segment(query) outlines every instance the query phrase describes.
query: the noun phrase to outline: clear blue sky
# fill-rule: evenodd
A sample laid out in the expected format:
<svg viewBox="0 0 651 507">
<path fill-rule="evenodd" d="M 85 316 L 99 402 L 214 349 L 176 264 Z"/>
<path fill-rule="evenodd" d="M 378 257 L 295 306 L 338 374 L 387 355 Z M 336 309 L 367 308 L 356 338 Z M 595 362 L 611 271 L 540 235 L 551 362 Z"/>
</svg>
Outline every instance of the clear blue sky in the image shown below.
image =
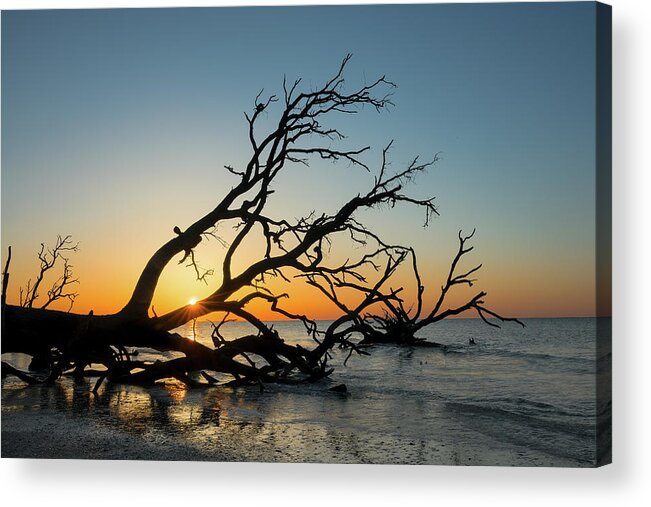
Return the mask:
<svg viewBox="0 0 651 507">
<path fill-rule="evenodd" d="M 482 282 L 504 311 L 524 315 L 585 315 L 593 313 L 595 218 L 595 4 L 575 3 L 326 7 L 47 11 L 2 12 L 2 242 L 20 252 L 16 270 L 30 271 L 29 259 L 39 242 L 68 231 L 83 243 L 78 262 L 83 291 L 107 290 L 112 282 L 124 298 L 149 253 L 169 238 L 173 225 L 186 226 L 215 203 L 229 186 L 220 170 L 223 164 L 241 165 L 248 157 L 244 116 L 261 88 L 278 93 L 284 75 L 317 85 L 332 74 L 346 53 L 354 53 L 347 76 L 351 87 L 385 74 L 398 85 L 391 111 L 378 115 L 370 111 L 340 125 L 355 144 L 372 144 L 371 162 L 378 160 L 382 145 L 395 138 L 392 156 L 396 168 L 418 153 L 427 158 L 440 151 L 442 159 L 413 189 L 414 195 L 436 195 L 441 215 L 426 232 L 420 228 L 421 217 L 409 208 L 374 214 L 367 219 L 392 239 L 416 245 L 427 277 L 439 277 L 456 246 L 456 230 L 477 228 L 475 260 L 485 262 Z M 348 167 L 337 168 L 315 161 L 311 169 L 290 169 L 280 183 L 274 209 L 296 215 L 314 207 L 330 209 L 368 186 L 369 175 Z"/>
</svg>

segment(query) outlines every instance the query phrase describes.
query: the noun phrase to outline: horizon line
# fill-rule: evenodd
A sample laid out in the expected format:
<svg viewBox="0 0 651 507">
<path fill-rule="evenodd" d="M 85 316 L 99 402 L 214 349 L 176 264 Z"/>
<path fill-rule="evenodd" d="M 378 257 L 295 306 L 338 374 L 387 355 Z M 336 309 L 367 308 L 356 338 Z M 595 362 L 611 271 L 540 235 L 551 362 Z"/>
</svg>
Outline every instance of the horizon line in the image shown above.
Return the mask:
<svg viewBox="0 0 651 507">
<path fill-rule="evenodd" d="M 539 319 L 595 319 L 612 318 L 612 315 L 593 315 L 591 316 L 541 316 L 517 317 L 515 318 L 528 320 Z M 283 319 L 260 319 L 264 322 L 301 322 L 300 319 L 292 319 L 287 318 Z M 461 320 L 483 320 L 479 317 L 452 317 L 444 320 L 446 321 Z M 313 322 L 329 322 L 337 319 L 312 319 Z M 212 322 L 211 320 L 200 317 L 196 322 Z M 239 319 L 235 320 L 231 320 L 230 322 L 242 322 L 247 323 L 246 319 Z M 192 321 L 190 321 L 179 327 L 187 325 L 192 325 Z M 500 320 L 492 318 L 487 320 Z"/>
</svg>

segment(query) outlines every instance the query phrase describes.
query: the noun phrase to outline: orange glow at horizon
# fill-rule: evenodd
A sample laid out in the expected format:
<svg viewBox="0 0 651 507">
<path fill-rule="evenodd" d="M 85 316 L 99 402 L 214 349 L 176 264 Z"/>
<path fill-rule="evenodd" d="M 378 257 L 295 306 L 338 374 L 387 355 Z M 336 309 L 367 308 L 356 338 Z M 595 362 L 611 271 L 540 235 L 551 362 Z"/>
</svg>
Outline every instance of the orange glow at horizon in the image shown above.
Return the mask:
<svg viewBox="0 0 651 507">
<path fill-rule="evenodd" d="M 556 226 L 532 233 L 526 228 L 524 232 L 492 220 L 472 240 L 473 251 L 458 266 L 459 273 L 483 263 L 473 287 L 457 286 L 448 294 L 447 307 L 461 304 L 479 291 L 487 291 L 486 306 L 503 315 L 517 317 L 552 317 L 593 316 L 597 314 L 594 245 L 589 227 L 564 239 L 565 243 L 553 243 Z M 72 311 L 83 314 L 92 310 L 96 315 L 115 313 L 126 304 L 147 260 L 173 234 L 171 224 L 190 224 L 213 207 L 218 196 L 186 193 L 176 197 L 178 206 L 161 208 L 159 200 L 174 193 L 162 191 L 157 194 L 125 196 L 110 214 L 97 219 L 89 229 L 88 218 L 74 214 L 77 226 L 67 230 L 80 245 L 80 251 L 71 256 L 75 276 L 79 278 L 78 296 Z M 458 247 L 458 217 L 439 217 L 426 231 L 409 210 L 397 209 L 365 213 L 360 219 L 392 243 L 413 246 L 417 252 L 420 275 L 425 286 L 423 315 L 432 309 Z M 196 249 L 197 260 L 204 268 L 217 268 L 206 284 L 197 281 L 194 270 L 178 263 L 179 255 L 167 265 L 158 283 L 152 305 L 158 315 L 201 300 L 216 290 L 221 282 L 221 266 L 226 250 L 223 243 L 205 240 Z M 19 291 L 38 270 L 36 255 L 40 241 L 52 241 L 50 230 L 26 227 L 18 234 L 9 236 L 3 222 L 3 244 L 13 246 L 8 294 L 9 303 L 18 304 Z M 318 291 L 290 273 L 291 284 L 269 277 L 266 284 L 275 294 L 288 293 L 290 297 L 279 302 L 282 309 L 318 320 L 328 320 L 341 316 L 341 311 Z M 282 217 L 306 216 L 306 208 L 331 209 L 348 197 L 325 195 L 321 203 L 313 199 L 299 204 L 280 185 L 270 204 L 271 216 Z M 261 258 L 265 247 L 257 236 L 242 243 L 233 260 L 233 272 L 237 274 Z M 415 284 L 409 263 L 405 263 L 384 288 L 405 287 L 401 294 L 407 308 L 415 304 Z M 332 266 L 364 254 L 359 246 L 347 241 L 345 235 L 334 242 L 326 260 Z M 311 182 L 310 178 L 322 175 L 316 167 L 307 176 L 291 172 L 287 175 L 300 183 L 309 195 L 320 196 L 317 187 L 327 188 L 325 182 Z M 254 301 L 246 307 L 262 320 L 285 320 L 284 316 L 272 311 L 267 301 Z M 219 237 L 227 243 L 235 236 L 230 223 L 219 227 Z M 51 282 L 43 283 L 41 302 Z M 355 301 L 355 296 L 341 296 L 349 304 Z M 68 310 L 66 301 L 52 309 Z M 135 222 L 132 216 L 143 215 L 142 221 Z M 465 313 L 460 317 L 475 317 L 474 313 Z"/>
<path fill-rule="evenodd" d="M 534 272 L 524 260 L 503 258 L 501 264 L 497 259 L 484 257 L 484 265 L 478 273 L 478 281 L 472 288 L 455 286 L 446 299 L 447 307 L 461 304 L 480 290 L 487 292 L 486 305 L 500 314 L 517 317 L 552 317 L 593 316 L 597 314 L 595 293 L 594 266 L 580 260 L 559 266 L 550 261 L 541 264 L 547 268 Z M 93 310 L 95 314 L 116 313 L 124 306 L 139 275 L 139 270 L 148 257 L 144 255 L 137 261 L 131 256 L 124 256 L 120 265 L 112 261 L 119 256 L 110 252 L 106 254 L 106 247 L 84 248 L 72 258 L 75 271 L 81 282 L 78 287 L 79 294 L 72 311 L 83 314 Z M 154 297 L 153 306 L 158 316 L 187 304 L 193 305 L 219 287 L 220 279 L 216 274 L 207 285 L 196 281 L 193 271 L 172 261 L 163 272 Z M 290 284 L 272 278 L 266 286 L 276 294 L 288 293 L 289 297 L 281 300 L 279 306 L 292 313 L 303 314 L 316 320 L 331 320 L 341 315 L 341 311 L 315 288 L 306 284 L 300 279 L 293 279 Z M 448 242 L 448 250 L 435 257 L 419 258 L 419 264 L 425 288 L 423 315 L 431 310 L 449 269 L 450 254 L 456 246 L 451 238 Z M 12 304 L 18 304 L 19 290 L 35 272 L 35 261 L 28 256 L 20 255 L 14 249 L 10 269 L 11 276 L 7 300 Z M 412 274 L 408 268 L 397 272 L 386 287 L 405 287 L 401 294 L 407 308 L 415 304 L 415 287 Z M 245 308 L 263 320 L 286 320 L 285 316 L 272 311 L 267 301 L 253 301 Z M 238 259 L 237 265 L 245 266 L 255 258 L 250 249 Z M 360 296 L 342 293 L 342 301 L 352 305 Z M 461 267 L 468 267 L 481 256 L 481 252 Z M 68 310 L 64 302 L 52 309 Z M 253 288 L 237 292 L 236 297 L 241 297 Z M 201 259 L 209 259 L 208 251 L 202 251 Z M 459 317 L 476 317 L 474 313 L 467 312 Z M 44 281 L 43 294 L 49 285 Z M 98 255 L 98 250 L 104 251 L 106 255 Z M 548 276 L 547 272 L 554 272 L 554 277 Z M 201 319 L 217 318 L 209 315 Z"/>
</svg>

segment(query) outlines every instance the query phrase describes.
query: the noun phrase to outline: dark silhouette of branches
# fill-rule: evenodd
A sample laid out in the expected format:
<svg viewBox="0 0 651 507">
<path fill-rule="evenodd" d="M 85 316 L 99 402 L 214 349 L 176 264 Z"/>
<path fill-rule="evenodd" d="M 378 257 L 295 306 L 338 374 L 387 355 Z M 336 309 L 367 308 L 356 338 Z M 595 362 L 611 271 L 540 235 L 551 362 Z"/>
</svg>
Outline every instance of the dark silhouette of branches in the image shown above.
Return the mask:
<svg viewBox="0 0 651 507">
<path fill-rule="evenodd" d="M 6 300 L 7 290 L 9 282 L 9 268 L 11 260 L 12 252 L 10 245 L 8 248 L 8 253 L 7 258 L 4 269 L 2 273 L 2 285 L 1 304 L 3 309 L 6 304 Z"/>
<path fill-rule="evenodd" d="M 148 261 L 123 312 L 141 318 L 146 316 L 161 272 L 174 256 L 180 253 L 184 254 L 182 261 L 191 256 L 191 252 L 202 241 L 202 236 L 221 222 L 239 220 L 240 224 L 237 235 L 228 248 L 222 268 L 223 285 L 198 306 L 208 311 L 241 287 L 250 283 L 256 277 L 269 270 L 278 269 L 280 261 L 259 265 L 239 277 L 232 274 L 232 259 L 245 238 L 257 224 L 264 229 L 279 224 L 262 214 L 268 199 L 272 193 L 271 184 L 288 162 L 307 164 L 311 155 L 334 161 L 345 160 L 352 164 L 368 169 L 368 165 L 359 158 L 369 147 L 346 150 L 333 148 L 333 142 L 345 136 L 337 129 L 324 126 L 325 115 L 336 113 L 355 114 L 365 105 L 379 111 L 390 104 L 390 90 L 395 86 L 383 77 L 352 92 L 344 92 L 343 72 L 350 59 L 350 54 L 343 61 L 336 75 L 317 90 L 298 92 L 299 79 L 289 88 L 284 84 L 284 106 L 276 126 L 272 131 L 261 135 L 255 130 L 260 114 L 279 100 L 274 94 L 263 100 L 261 91 L 255 99 L 253 113 L 244 113 L 248 124 L 248 134 L 252 155 L 244 168 L 236 169 L 229 165 L 224 166 L 228 172 L 238 177 L 239 181 L 214 209 L 182 231 L 177 227 L 175 231 L 177 235 L 162 246 Z M 327 139 L 328 145 L 311 145 L 310 140 Z M 287 231 L 275 231 L 277 242 L 286 233 L 292 232 L 292 227 Z M 273 241 L 273 233 L 269 232 L 268 241 Z M 170 319 L 169 323 L 174 324 L 179 320 Z M 383 199 L 388 200 L 390 196 L 387 192 Z"/>
<path fill-rule="evenodd" d="M 463 257 L 475 248 L 466 244 L 474 236 L 475 230 L 465 237 L 459 230 L 459 247 L 451 263 L 449 273 L 437 299 L 434 303 L 431 311 L 424 316 L 422 315 L 424 306 L 423 297 L 425 290 L 418 267 L 415 251 L 411 248 L 404 250 L 403 260 L 410 256 L 413 275 L 416 282 L 416 308 L 406 308 L 402 299 L 385 302 L 382 315 L 374 313 L 367 314 L 364 319 L 367 325 L 358 330 L 364 337 L 363 343 L 432 344 L 416 337 L 416 333 L 425 327 L 450 317 L 456 316 L 468 311 L 475 311 L 480 318 L 491 327 L 501 327 L 498 323 L 488 320 L 492 318 L 501 322 L 515 322 L 524 327 L 523 323 L 516 318 L 503 316 L 485 306 L 486 291 L 479 291 L 464 303 L 456 306 L 446 306 L 446 298 L 454 287 L 462 285 L 473 287 L 477 280 L 473 276 L 482 268 L 481 264 L 467 270 L 459 272 L 459 264 Z"/>
<path fill-rule="evenodd" d="M 34 281 L 28 280 L 25 289 L 20 288 L 20 306 L 27 308 L 33 308 L 40 295 L 41 286 L 47 274 L 56 267 L 57 263 L 63 263 L 61 274 L 47 291 L 47 299 L 39 308 L 44 309 L 48 308 L 53 302 L 66 298 L 70 302 L 68 312 L 72 307 L 78 292 L 69 290 L 72 285 L 78 284 L 78 279 L 74 277 L 67 253 L 78 251 L 78 243 L 73 243 L 70 234 L 64 237 L 58 235 L 53 247 L 47 247 L 43 242 L 37 255 L 40 262 L 39 271 Z"/>
<path fill-rule="evenodd" d="M 377 169 L 365 158 L 369 146 L 341 148 L 344 133 L 331 125 L 331 117 L 355 115 L 365 109 L 380 112 L 390 105 L 394 84 L 383 76 L 357 89 L 345 86 L 344 73 L 351 57 L 346 55 L 333 77 L 314 89 L 302 89 L 300 78 L 290 85 L 285 78 L 281 96 L 260 92 L 245 117 L 250 157 L 242 167 L 224 166 L 227 177 L 236 179 L 234 185 L 213 208 L 184 229 L 173 225 L 173 234 L 146 262 L 128 301 L 120 311 L 111 315 L 78 315 L 48 310 L 50 303 L 67 297 L 72 304 L 76 295 L 69 287 L 76 282 L 66 252 L 78 250 L 69 237 L 59 238 L 53 249 L 40 248 L 40 275 L 21 292 L 20 306 L 3 306 L 7 332 L 3 334 L 2 350 L 31 353 L 33 368 L 41 374 L 17 373 L 25 381 L 50 381 L 63 374 L 87 375 L 91 364 L 105 367 L 94 387 L 97 392 L 105 378 L 112 382 L 149 383 L 171 377 L 191 387 L 217 383 L 216 372 L 230 375 L 229 385 L 262 385 L 269 382 L 313 382 L 332 373 L 327 361 L 334 346 L 348 349 L 348 354 L 368 354 L 364 342 L 416 343 L 415 333 L 426 325 L 473 308 L 491 326 L 490 318 L 508 320 L 484 306 L 484 291 L 460 307 L 445 307 L 446 294 L 456 285 L 471 284 L 478 267 L 457 275 L 459 260 L 473 248 L 464 246 L 469 237 L 459 236 L 460 246 L 441 294 L 430 313 L 423 318 L 423 289 L 413 248 L 390 244 L 358 218 L 362 211 L 405 204 L 423 211 L 425 227 L 438 212 L 433 198 L 415 199 L 404 188 L 439 159 L 437 155 L 425 163 L 416 157 L 397 171 L 390 170 L 388 158 L 392 143 L 385 147 Z M 270 216 L 268 204 L 279 174 L 289 164 L 308 165 L 313 158 L 345 163 L 375 175 L 367 189 L 352 195 L 333 213 L 316 212 L 294 219 Z M 209 289 L 201 300 L 159 315 L 153 309 L 152 303 L 161 273 L 177 255 Z M 324 330 L 309 316 L 285 307 L 290 293 L 273 293 L 271 278 L 313 286 L 340 311 L 340 317 Z M 286 343 L 274 327 L 260 319 L 251 308 L 253 303 L 262 303 L 279 316 L 301 322 L 315 343 L 312 349 Z M 215 312 L 222 318 L 213 328 L 211 347 L 173 332 L 180 326 Z M 418 287 L 415 310 L 408 308 L 404 288 L 390 286 L 397 270 L 410 261 Z M 224 249 L 222 264 L 214 269 L 201 268 L 195 249 L 203 240 L 216 239 Z M 329 260 L 328 250 L 341 239 L 360 245 L 357 256 L 336 265 Z M 130 349 L 142 348 L 181 352 L 183 357 L 162 361 L 140 361 Z M 62 275 L 55 281 L 40 309 L 35 306 L 44 277 L 58 262 L 63 263 Z M 221 330 L 234 317 L 248 322 L 252 333 L 229 340 Z M 264 247 L 242 270 L 233 261 L 241 256 L 246 245 L 257 238 Z M 228 243 L 215 234 L 218 227 L 230 227 L 235 235 Z M 261 128 L 260 116 L 277 118 L 268 130 Z M 211 277 L 217 269 L 222 277 Z"/>
</svg>

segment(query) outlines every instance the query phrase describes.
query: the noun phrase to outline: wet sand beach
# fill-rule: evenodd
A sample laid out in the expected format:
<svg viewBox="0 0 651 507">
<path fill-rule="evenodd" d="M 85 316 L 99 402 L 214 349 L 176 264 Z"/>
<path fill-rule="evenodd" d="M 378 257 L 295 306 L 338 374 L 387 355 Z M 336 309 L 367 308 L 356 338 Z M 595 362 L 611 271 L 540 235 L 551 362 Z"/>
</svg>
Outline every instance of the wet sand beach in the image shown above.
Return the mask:
<svg viewBox="0 0 651 507">
<path fill-rule="evenodd" d="M 335 354 L 331 363 L 336 367 L 332 379 L 305 385 L 266 385 L 265 389 L 216 387 L 187 389 L 175 380 L 149 387 L 103 384 L 96 395 L 91 393 L 95 379 L 75 380 L 63 377 L 54 385 L 28 386 L 10 375 L 2 382 L 2 457 L 344 463 L 357 463 L 589 467 L 595 464 L 596 439 L 593 339 L 594 320 L 529 320 L 526 332 L 537 340 L 523 337 L 518 329 L 491 334 L 475 321 L 456 321 L 440 326 L 436 339 L 449 344 L 445 350 L 377 347 L 369 357 L 355 357 L 343 367 L 343 355 Z M 297 342 L 305 339 L 300 326 L 283 323 L 282 334 Z M 330 392 L 329 387 L 345 382 L 348 393 Z M 468 346 L 467 337 L 477 336 L 478 345 Z M 210 330 L 199 327 L 199 339 Z M 242 334 L 234 323 L 230 333 Z"/>
</svg>

